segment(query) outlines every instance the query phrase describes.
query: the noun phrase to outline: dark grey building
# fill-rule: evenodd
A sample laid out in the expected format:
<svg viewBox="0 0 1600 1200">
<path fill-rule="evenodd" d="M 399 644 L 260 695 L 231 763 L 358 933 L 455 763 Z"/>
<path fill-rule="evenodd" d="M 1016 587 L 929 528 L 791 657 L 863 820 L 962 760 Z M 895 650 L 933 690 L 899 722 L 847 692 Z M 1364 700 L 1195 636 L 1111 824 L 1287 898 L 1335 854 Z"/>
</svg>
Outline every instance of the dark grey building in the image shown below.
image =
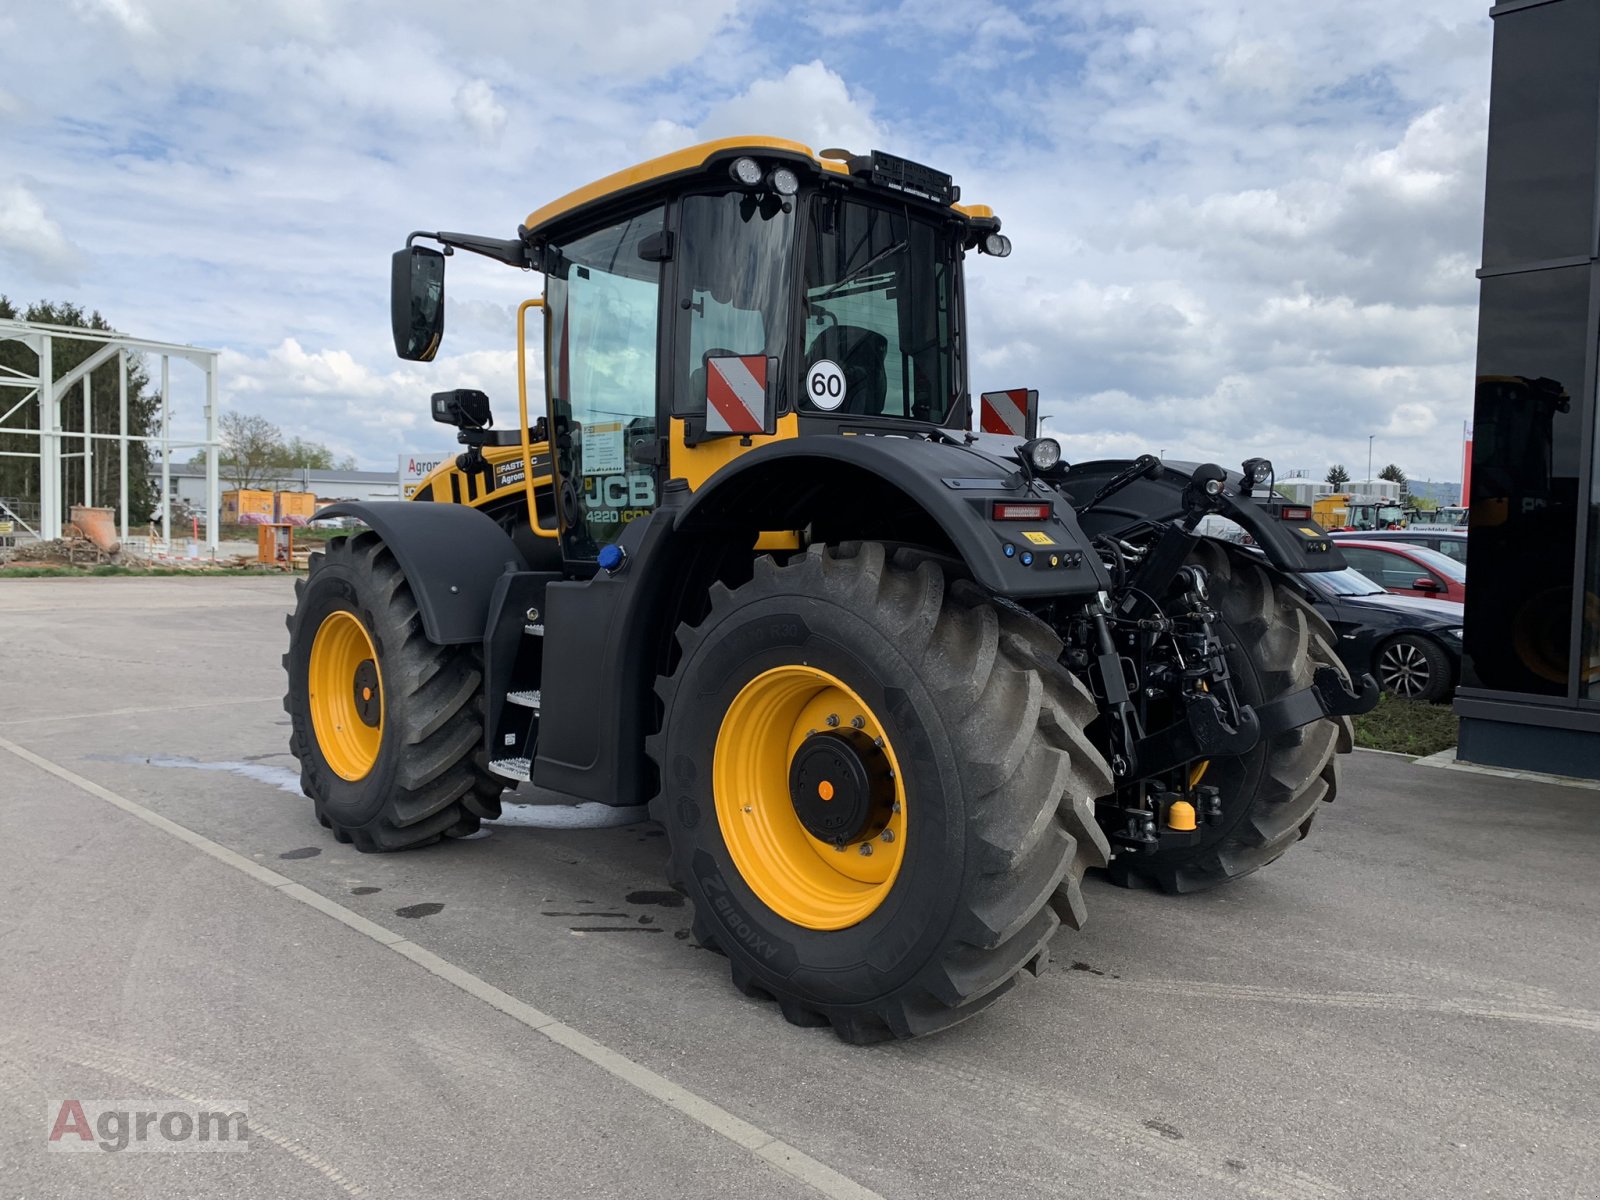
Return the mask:
<svg viewBox="0 0 1600 1200">
<path fill-rule="evenodd" d="M 1479 763 L 1600 778 L 1600 472 L 1597 468 L 1597 350 L 1600 340 L 1600 0 L 1511 0 L 1493 7 L 1494 41 L 1471 484 L 1470 585 L 1466 613 L 1466 659 L 1455 711 L 1462 717 L 1459 757 Z"/>
</svg>

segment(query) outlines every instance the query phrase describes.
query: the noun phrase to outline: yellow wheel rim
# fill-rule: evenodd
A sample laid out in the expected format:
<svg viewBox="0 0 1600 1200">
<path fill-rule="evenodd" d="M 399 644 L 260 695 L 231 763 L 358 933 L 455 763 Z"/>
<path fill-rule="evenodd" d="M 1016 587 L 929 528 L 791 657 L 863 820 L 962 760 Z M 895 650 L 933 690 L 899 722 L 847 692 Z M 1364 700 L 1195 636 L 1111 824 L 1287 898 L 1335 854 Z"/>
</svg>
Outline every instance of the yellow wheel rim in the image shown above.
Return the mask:
<svg viewBox="0 0 1600 1200">
<path fill-rule="evenodd" d="M 903 776 L 891 745 L 877 717 L 853 690 L 826 671 L 799 664 L 770 669 L 744 685 L 724 715 L 716 742 L 713 770 L 715 806 L 722 837 L 742 878 L 770 910 L 796 925 L 817 930 L 838 930 L 862 921 L 884 903 L 898 875 L 906 845 L 906 808 Z M 861 805 L 878 815 L 829 842 L 815 835 L 803 820 L 793 789 L 799 786 L 805 811 L 828 813 L 821 805 L 855 803 L 845 780 L 807 775 L 803 784 L 795 785 L 791 773 L 815 761 L 814 736 L 848 743 L 875 774 L 874 803 Z M 796 762 L 804 746 L 808 757 Z"/>
<path fill-rule="evenodd" d="M 320 625 L 312 642 L 308 673 L 309 704 L 315 738 L 324 759 L 340 778 L 354 782 L 367 776 L 377 759 L 383 728 L 382 679 L 373 642 L 363 623 L 352 612 L 341 610 L 330 613 Z"/>
</svg>

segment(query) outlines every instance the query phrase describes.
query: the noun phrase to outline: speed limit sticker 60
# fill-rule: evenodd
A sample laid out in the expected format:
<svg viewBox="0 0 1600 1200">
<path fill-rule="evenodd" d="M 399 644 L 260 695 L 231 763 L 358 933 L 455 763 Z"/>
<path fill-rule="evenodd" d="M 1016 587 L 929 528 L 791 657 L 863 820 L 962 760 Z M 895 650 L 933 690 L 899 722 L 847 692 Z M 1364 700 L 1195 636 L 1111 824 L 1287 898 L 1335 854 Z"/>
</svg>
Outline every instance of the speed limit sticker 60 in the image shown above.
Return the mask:
<svg viewBox="0 0 1600 1200">
<path fill-rule="evenodd" d="M 830 411 L 840 408 L 846 397 L 846 384 L 844 372 L 834 361 L 823 359 L 811 366 L 806 377 L 806 395 L 811 404 L 818 409 Z"/>
</svg>

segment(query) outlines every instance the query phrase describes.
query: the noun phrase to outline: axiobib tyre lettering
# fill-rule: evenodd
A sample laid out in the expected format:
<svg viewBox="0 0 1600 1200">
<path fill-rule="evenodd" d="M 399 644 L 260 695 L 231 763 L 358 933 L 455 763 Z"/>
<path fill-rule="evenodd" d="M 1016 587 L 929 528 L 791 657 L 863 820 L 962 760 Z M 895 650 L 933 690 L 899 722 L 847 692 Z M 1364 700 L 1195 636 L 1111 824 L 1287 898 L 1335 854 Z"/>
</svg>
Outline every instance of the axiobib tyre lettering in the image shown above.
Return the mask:
<svg viewBox="0 0 1600 1200">
<path fill-rule="evenodd" d="M 843 1038 L 858 1042 L 930 1032 L 971 1016 L 1045 962 L 1060 890 L 1075 886 L 1085 864 L 1105 862 L 1106 842 L 1090 814 L 1091 798 L 1110 787 L 1106 765 L 1085 740 L 1061 732 L 1088 722 L 1094 704 L 1080 684 L 1055 664 L 1061 645 L 1043 625 L 1017 612 L 999 609 L 964 582 L 948 586 L 939 566 L 905 555 L 890 563 L 881 545 L 818 547 L 780 568 L 768 557 L 758 561 L 754 580 L 735 591 L 713 587 L 711 613 L 698 626 L 679 629 L 682 658 L 674 674 L 657 685 L 664 704 L 663 730 L 650 741 L 664 784 L 652 811 L 668 830 L 672 879 L 694 902 L 696 936 L 728 955 L 735 983 L 748 994 L 770 996 L 795 1024 L 831 1024 Z M 866 916 L 843 928 L 808 927 L 774 911 L 738 872 L 721 824 L 713 776 L 718 733 L 735 696 L 764 673 L 798 666 L 842 685 L 868 712 L 838 714 L 840 730 L 876 721 L 904 776 L 904 838 L 897 873 Z M 812 848 L 824 867 L 833 853 L 890 852 L 879 832 L 875 838 Z M 795 865 L 806 874 L 822 869 L 809 860 Z"/>
</svg>

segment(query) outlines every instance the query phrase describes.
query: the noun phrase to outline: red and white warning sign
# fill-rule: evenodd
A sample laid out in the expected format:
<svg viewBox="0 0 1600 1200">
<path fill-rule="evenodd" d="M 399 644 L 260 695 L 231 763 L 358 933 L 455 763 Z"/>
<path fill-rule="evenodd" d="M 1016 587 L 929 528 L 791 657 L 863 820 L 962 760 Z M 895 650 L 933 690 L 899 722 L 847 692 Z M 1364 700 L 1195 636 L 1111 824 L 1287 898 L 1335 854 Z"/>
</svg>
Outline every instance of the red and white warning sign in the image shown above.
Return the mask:
<svg viewBox="0 0 1600 1200">
<path fill-rule="evenodd" d="M 706 361 L 707 398 L 706 427 L 708 433 L 758 434 L 763 432 L 768 360 L 764 355 L 710 357 Z"/>
<path fill-rule="evenodd" d="M 1029 405 L 1037 403 L 1037 392 L 1025 388 L 981 393 L 980 428 L 981 432 L 1029 437 Z"/>
</svg>

